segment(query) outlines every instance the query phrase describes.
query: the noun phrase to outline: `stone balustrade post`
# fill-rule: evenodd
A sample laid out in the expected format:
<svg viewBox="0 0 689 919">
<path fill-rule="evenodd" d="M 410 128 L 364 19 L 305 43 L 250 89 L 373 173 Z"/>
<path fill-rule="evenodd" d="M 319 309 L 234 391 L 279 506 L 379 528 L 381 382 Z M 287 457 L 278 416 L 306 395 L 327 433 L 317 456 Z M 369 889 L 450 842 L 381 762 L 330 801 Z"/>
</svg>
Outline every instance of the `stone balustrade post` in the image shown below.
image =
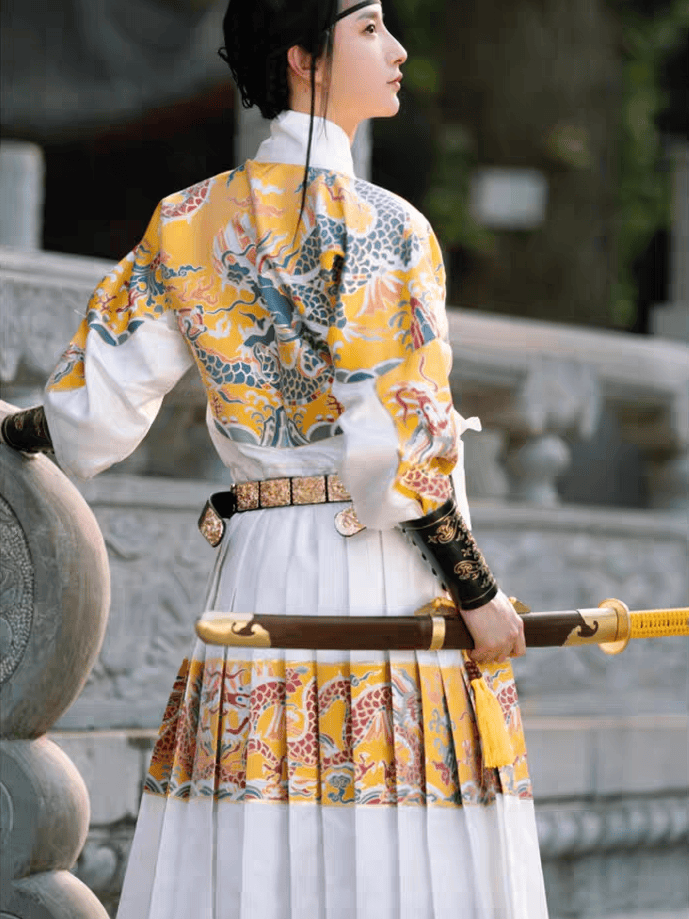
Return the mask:
<svg viewBox="0 0 689 919">
<path fill-rule="evenodd" d="M 689 448 L 685 447 L 664 458 L 649 460 L 647 482 L 652 506 L 657 509 L 681 512 L 689 511 Z"/>
<path fill-rule="evenodd" d="M 45 734 L 73 703 L 85 683 L 103 641 L 109 606 L 109 571 L 105 545 L 94 516 L 77 490 L 46 456 L 26 457 L 0 444 L 0 734 L 0 815 L 1 855 L 0 916 L 15 919 L 107 919 L 107 913 L 93 893 L 71 873 L 88 833 L 90 812 L 87 789 L 75 766 L 58 745 Z M 0 410 L 10 410 L 12 406 L 0 401 Z"/>
<path fill-rule="evenodd" d="M 42 241 L 45 162 L 42 149 L 36 144 L 14 140 L 6 140 L 0 143 L 0 244 L 31 250 L 40 249 Z"/>
<path fill-rule="evenodd" d="M 646 485 L 650 507 L 660 510 L 686 513 L 689 509 L 689 381 L 678 379 L 671 395 L 661 405 L 655 404 L 646 405 L 642 402 L 618 401 L 617 412 L 621 427 L 627 439 L 638 444 L 646 460 Z"/>
<path fill-rule="evenodd" d="M 517 501 L 524 501 L 541 506 L 553 506 L 559 503 L 557 480 L 568 467 L 570 459 L 570 451 L 564 440 L 555 433 L 545 433 L 529 437 L 511 437 L 505 458 L 505 465 L 509 475 L 511 486 L 508 498 Z"/>
<path fill-rule="evenodd" d="M 557 480 L 568 467 L 571 442 L 592 439 L 606 419 L 613 418 L 615 433 L 644 457 L 648 504 L 655 509 L 685 512 L 689 506 L 689 348 L 680 342 L 503 317 L 450 309 L 448 315 L 454 360 L 451 381 L 455 401 L 464 416 L 478 415 L 492 437 L 475 449 L 467 437 L 467 480 L 475 497 L 506 498 L 542 507 L 558 504 Z M 600 457 L 624 475 L 615 455 Z"/>
<path fill-rule="evenodd" d="M 553 506 L 559 503 L 557 480 L 569 466 L 570 456 L 566 436 L 587 439 L 595 432 L 600 412 L 600 388 L 593 370 L 580 361 L 542 357 L 533 362 L 513 393 L 502 414 L 502 423 L 509 434 L 504 460 L 510 480 L 509 498 L 541 506 Z"/>
<path fill-rule="evenodd" d="M 485 427 L 502 433 L 503 448 L 494 458 L 495 462 L 502 463 L 507 474 L 506 498 L 548 508 L 559 503 L 557 480 L 569 466 L 570 456 L 569 439 L 590 438 L 596 429 L 601 412 L 601 390 L 595 370 L 583 361 L 571 357 L 559 359 L 535 353 L 529 362 L 518 368 L 504 368 L 502 375 L 491 367 L 493 378 L 488 385 L 464 384 L 458 401 L 464 410 L 464 403 L 479 414 Z M 476 377 L 475 367 L 466 371 Z"/>
</svg>

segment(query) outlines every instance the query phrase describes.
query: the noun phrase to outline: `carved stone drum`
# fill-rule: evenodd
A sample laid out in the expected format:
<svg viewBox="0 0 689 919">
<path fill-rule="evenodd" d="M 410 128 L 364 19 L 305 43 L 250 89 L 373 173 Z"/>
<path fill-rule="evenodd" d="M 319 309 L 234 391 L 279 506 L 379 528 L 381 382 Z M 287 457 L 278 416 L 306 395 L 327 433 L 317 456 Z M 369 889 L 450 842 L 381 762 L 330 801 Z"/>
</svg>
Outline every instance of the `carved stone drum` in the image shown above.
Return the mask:
<svg viewBox="0 0 689 919">
<path fill-rule="evenodd" d="M 25 457 L 0 444 L 0 700 L 0 820 L 1 864 L 0 915 L 19 919 L 106 919 L 107 913 L 91 891 L 70 872 L 84 844 L 89 824 L 89 802 L 86 787 L 71 760 L 44 734 L 77 698 L 95 661 L 104 636 L 109 606 L 109 571 L 105 545 L 94 516 L 77 490 L 47 457 Z"/>
</svg>

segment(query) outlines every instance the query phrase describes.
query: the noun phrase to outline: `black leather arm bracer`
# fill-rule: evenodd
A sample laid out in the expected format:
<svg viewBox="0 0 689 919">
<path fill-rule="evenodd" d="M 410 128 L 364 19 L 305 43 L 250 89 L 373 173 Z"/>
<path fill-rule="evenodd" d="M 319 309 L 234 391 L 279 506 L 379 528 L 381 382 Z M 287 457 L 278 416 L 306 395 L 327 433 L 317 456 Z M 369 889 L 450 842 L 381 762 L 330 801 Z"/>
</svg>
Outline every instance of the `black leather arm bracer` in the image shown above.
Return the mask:
<svg viewBox="0 0 689 919">
<path fill-rule="evenodd" d="M 482 554 L 456 505 L 454 495 L 436 510 L 420 518 L 400 523 L 400 528 L 417 546 L 444 588 L 449 591 L 457 607 L 464 610 L 475 609 L 489 602 L 498 593 L 498 586 Z"/>
<path fill-rule="evenodd" d="M 53 447 L 43 406 L 37 406 L 32 408 L 9 415 L 4 418 L 0 426 L 0 442 L 6 444 L 16 450 L 27 453 L 53 452 Z"/>
</svg>

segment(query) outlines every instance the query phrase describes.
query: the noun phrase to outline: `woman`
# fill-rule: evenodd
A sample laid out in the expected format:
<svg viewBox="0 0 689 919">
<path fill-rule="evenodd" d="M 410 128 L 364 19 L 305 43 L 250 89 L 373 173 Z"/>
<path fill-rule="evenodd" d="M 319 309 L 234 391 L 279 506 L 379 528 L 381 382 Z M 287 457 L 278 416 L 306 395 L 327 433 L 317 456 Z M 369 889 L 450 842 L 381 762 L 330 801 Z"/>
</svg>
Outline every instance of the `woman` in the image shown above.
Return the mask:
<svg viewBox="0 0 689 919">
<path fill-rule="evenodd" d="M 470 660 L 459 652 L 329 652 L 227 649 L 195 643 L 175 682 L 149 770 L 119 910 L 119 919 L 446 919 L 543 919 L 546 910 L 521 724 L 508 657 L 524 654 L 523 628 L 470 537 L 459 437 L 468 425 L 451 406 L 442 258 L 428 222 L 403 199 L 354 177 L 350 145 L 362 119 L 396 115 L 404 49 L 386 29 L 379 1 L 231 0 L 224 22 L 226 59 L 247 105 L 256 104 L 273 123 L 271 137 L 246 164 L 161 201 L 141 242 L 94 291 L 86 318 L 48 384 L 44 408 L 10 417 L 1 426 L 5 441 L 21 449 L 45 449 L 51 442 L 63 469 L 90 476 L 128 455 L 146 434 L 164 395 L 195 361 L 208 392 L 208 425 L 212 442 L 239 485 L 233 497 L 206 508 L 202 530 L 219 548 L 205 610 L 324 615 L 407 615 L 442 592 L 437 578 L 399 529 L 431 551 L 438 518 L 453 525 L 452 555 L 435 560 L 476 641 Z M 503 705 L 513 748 L 508 765 L 488 769 L 476 725 L 474 691 L 477 663 Z"/>
</svg>

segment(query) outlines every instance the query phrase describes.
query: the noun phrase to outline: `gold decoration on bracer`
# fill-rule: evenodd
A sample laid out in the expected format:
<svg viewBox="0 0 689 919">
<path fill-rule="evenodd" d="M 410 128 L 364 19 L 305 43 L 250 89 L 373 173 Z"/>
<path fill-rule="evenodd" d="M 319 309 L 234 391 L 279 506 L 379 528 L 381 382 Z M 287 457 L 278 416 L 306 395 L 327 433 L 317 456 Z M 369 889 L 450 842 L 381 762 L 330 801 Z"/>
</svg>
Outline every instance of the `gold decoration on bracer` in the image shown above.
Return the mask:
<svg viewBox="0 0 689 919">
<path fill-rule="evenodd" d="M 197 634 L 205 643 L 231 646 L 271 647 L 271 639 L 268 631 L 254 620 L 254 614 L 246 614 L 236 613 L 231 616 L 198 620 L 196 624 Z"/>
<path fill-rule="evenodd" d="M 467 560 L 456 563 L 453 569 L 455 574 L 462 580 L 478 580 L 481 574 L 481 569 L 479 563 Z"/>
<path fill-rule="evenodd" d="M 429 543 L 435 543 L 446 544 L 455 540 L 459 530 L 459 523 L 448 517 L 443 522 L 438 525 L 435 535 L 429 538 Z"/>
<path fill-rule="evenodd" d="M 39 405 L 34 407 L 13 413 L 2 419 L 0 441 L 14 449 L 27 454 L 44 453 L 54 453 L 53 447 L 43 406 Z"/>
</svg>

